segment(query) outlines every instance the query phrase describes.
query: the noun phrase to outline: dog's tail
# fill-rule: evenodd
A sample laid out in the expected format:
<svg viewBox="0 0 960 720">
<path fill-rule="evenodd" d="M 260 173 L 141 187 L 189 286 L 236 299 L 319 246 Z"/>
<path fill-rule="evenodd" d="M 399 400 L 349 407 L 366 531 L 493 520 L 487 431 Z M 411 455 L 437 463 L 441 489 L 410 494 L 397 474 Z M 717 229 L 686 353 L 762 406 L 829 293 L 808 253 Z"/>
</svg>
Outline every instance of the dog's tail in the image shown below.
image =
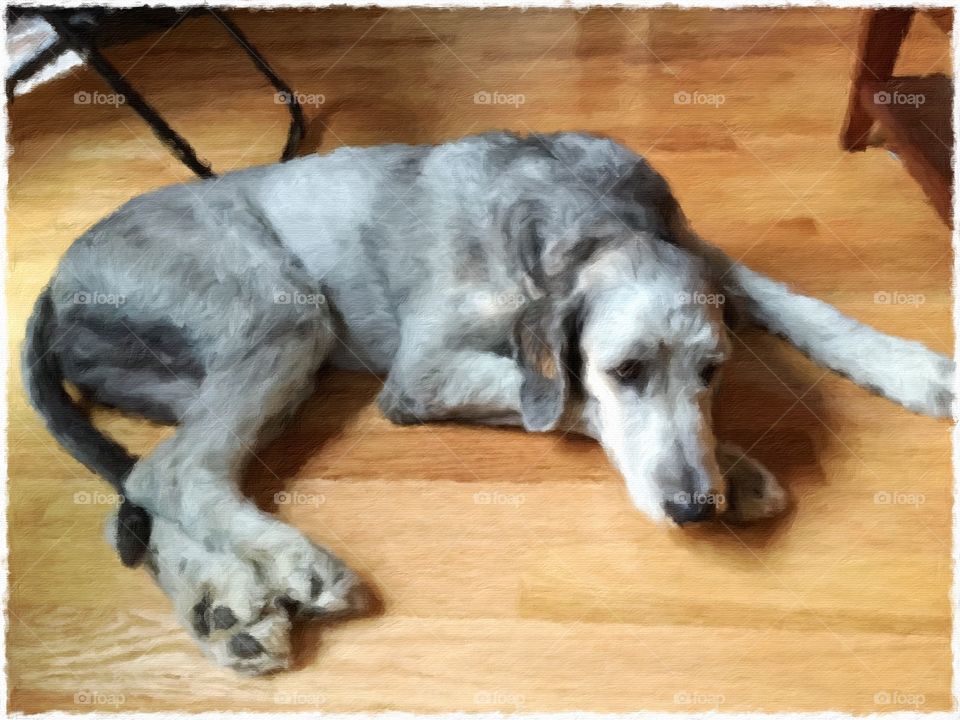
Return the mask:
<svg viewBox="0 0 960 720">
<path fill-rule="evenodd" d="M 87 413 L 73 401 L 64 388 L 61 366 L 55 347 L 54 330 L 55 324 L 54 309 L 49 288 L 46 288 L 37 301 L 28 325 L 22 360 L 23 381 L 32 404 L 43 418 L 50 433 L 74 458 L 109 482 L 122 498 L 124 491 L 124 481 L 136 461 L 124 448 L 101 433 L 93 424 Z M 124 501 L 119 508 L 117 522 L 117 549 L 123 564 L 133 567 L 140 562 L 150 536 L 151 518 L 145 509 Z"/>
<path fill-rule="evenodd" d="M 846 316 L 825 302 L 793 292 L 785 285 L 756 272 L 733 260 L 715 248 L 697 239 L 701 252 L 709 258 L 718 276 L 718 283 L 734 306 L 734 313 L 790 342 L 815 362 L 847 377 L 858 385 L 877 393 L 915 412 L 938 417 L 950 417 L 953 403 L 954 362 L 921 344 L 888 335 Z"/>
</svg>

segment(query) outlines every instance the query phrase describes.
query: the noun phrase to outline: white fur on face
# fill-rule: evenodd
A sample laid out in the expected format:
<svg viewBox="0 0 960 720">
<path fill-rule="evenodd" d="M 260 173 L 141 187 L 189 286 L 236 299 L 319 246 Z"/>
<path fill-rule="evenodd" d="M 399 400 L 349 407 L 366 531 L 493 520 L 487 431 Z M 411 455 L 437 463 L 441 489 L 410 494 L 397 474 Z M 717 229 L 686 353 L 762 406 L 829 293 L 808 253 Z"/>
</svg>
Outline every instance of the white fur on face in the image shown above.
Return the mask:
<svg viewBox="0 0 960 720">
<path fill-rule="evenodd" d="M 681 291 L 675 278 L 664 277 L 629 283 L 597 293 L 592 300 L 580 340 L 584 354 L 583 381 L 590 400 L 587 405 L 592 424 L 609 456 L 624 476 L 631 499 L 637 508 L 656 521 L 667 519 L 663 504 L 668 501 L 680 502 L 679 496 L 693 492 L 712 497 L 708 501 L 723 506 L 724 482 L 715 459 L 715 444 L 710 421 L 710 390 L 700 375 L 707 366 L 721 363 L 726 353 L 725 339 L 716 309 L 690 301 L 693 293 Z M 635 380 L 619 377 L 617 368 L 636 360 L 643 368 Z"/>
</svg>

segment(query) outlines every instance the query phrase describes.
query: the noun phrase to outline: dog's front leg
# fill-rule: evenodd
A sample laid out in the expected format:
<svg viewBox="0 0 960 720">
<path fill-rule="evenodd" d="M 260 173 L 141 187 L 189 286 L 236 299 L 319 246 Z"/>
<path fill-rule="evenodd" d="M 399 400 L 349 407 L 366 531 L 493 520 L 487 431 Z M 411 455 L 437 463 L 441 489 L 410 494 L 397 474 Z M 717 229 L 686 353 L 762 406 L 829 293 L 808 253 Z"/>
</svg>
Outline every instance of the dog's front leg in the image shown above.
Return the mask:
<svg viewBox="0 0 960 720">
<path fill-rule="evenodd" d="M 379 407 L 391 421 L 400 424 L 422 423 L 437 420 L 461 420 L 486 424 L 522 425 L 520 389 L 524 376 L 519 364 L 512 359 L 487 352 L 460 350 L 445 354 L 416 358 L 408 356 L 395 365 L 378 399 Z M 787 494 L 768 470 L 733 446 L 721 445 L 717 451 L 718 462 L 729 483 L 729 519 L 739 522 L 751 522 L 775 516 L 783 512 L 787 505 Z M 556 428 L 561 432 L 579 434 L 599 440 L 585 402 L 573 397 Z M 445 362 L 441 368 L 428 357 L 442 357 Z"/>
<path fill-rule="evenodd" d="M 492 424 L 521 425 L 520 400 L 521 370 L 513 359 L 490 352 L 470 350 L 449 350 L 419 354 L 400 352 L 378 398 L 378 405 L 386 417 L 397 424 L 410 424 L 441 420 L 461 420 Z"/>
<path fill-rule="evenodd" d="M 727 517 L 736 522 L 752 522 L 767 519 L 781 514 L 786 510 L 789 500 L 786 490 L 778 483 L 774 475 L 760 463 L 746 456 L 740 448 L 730 445 L 719 445 L 717 451 L 717 459 L 721 471 L 727 479 L 728 489 Z"/>
</svg>

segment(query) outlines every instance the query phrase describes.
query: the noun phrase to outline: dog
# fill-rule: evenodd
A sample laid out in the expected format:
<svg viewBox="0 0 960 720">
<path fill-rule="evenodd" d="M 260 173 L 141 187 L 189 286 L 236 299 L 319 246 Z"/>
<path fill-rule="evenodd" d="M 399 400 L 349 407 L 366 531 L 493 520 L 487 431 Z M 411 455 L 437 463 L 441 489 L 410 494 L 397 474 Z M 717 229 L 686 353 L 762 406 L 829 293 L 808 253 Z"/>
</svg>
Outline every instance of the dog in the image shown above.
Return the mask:
<svg viewBox="0 0 960 720">
<path fill-rule="evenodd" d="M 365 596 L 360 578 L 334 555 L 252 504 L 237 490 L 237 476 L 253 450 L 271 438 L 311 392 L 320 366 L 369 370 L 386 378 L 377 403 L 387 418 L 401 424 L 446 420 L 521 426 L 530 431 L 570 430 L 598 439 L 625 479 L 633 504 L 653 521 L 686 524 L 719 515 L 744 522 L 782 513 L 788 498 L 769 471 L 734 448 L 718 445 L 711 429 L 711 398 L 731 349 L 725 328 L 747 322 L 783 337 L 815 361 L 916 412 L 948 418 L 953 403 L 953 362 L 918 343 L 887 336 L 734 261 L 695 235 L 665 181 L 643 158 L 610 139 L 579 133 L 525 136 L 496 131 L 434 146 L 353 147 L 158 190 L 133 199 L 75 240 L 36 305 L 25 341 L 23 377 L 31 400 L 55 438 L 78 460 L 110 482 L 126 500 L 107 531 L 126 565 L 145 564 L 205 652 L 218 663 L 251 675 L 288 667 L 292 617 L 354 610 Z M 64 385 L 72 384 L 85 400 L 178 426 L 176 433 L 139 461 L 95 427 Z"/>
</svg>

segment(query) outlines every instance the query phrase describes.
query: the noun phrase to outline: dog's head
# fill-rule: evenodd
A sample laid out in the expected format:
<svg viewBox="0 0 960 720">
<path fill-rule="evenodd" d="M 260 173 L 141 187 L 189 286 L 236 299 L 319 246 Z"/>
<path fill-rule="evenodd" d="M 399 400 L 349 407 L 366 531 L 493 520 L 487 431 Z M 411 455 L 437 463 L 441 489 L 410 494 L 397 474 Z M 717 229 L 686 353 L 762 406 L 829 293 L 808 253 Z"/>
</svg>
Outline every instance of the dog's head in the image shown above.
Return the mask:
<svg viewBox="0 0 960 720">
<path fill-rule="evenodd" d="M 640 238 L 595 249 L 585 263 L 580 263 L 562 290 L 547 293 L 526 305 L 517 320 L 514 335 L 515 352 L 524 370 L 521 399 L 524 426 L 532 430 L 548 430 L 558 426 L 566 409 L 574 405 L 624 476 L 634 504 L 651 518 L 682 523 L 707 519 L 724 508 L 725 486 L 716 458 L 716 445 L 711 426 L 711 399 L 721 366 L 729 352 L 723 317 L 725 298 L 712 286 L 706 262 L 680 248 L 653 238 Z"/>
</svg>

